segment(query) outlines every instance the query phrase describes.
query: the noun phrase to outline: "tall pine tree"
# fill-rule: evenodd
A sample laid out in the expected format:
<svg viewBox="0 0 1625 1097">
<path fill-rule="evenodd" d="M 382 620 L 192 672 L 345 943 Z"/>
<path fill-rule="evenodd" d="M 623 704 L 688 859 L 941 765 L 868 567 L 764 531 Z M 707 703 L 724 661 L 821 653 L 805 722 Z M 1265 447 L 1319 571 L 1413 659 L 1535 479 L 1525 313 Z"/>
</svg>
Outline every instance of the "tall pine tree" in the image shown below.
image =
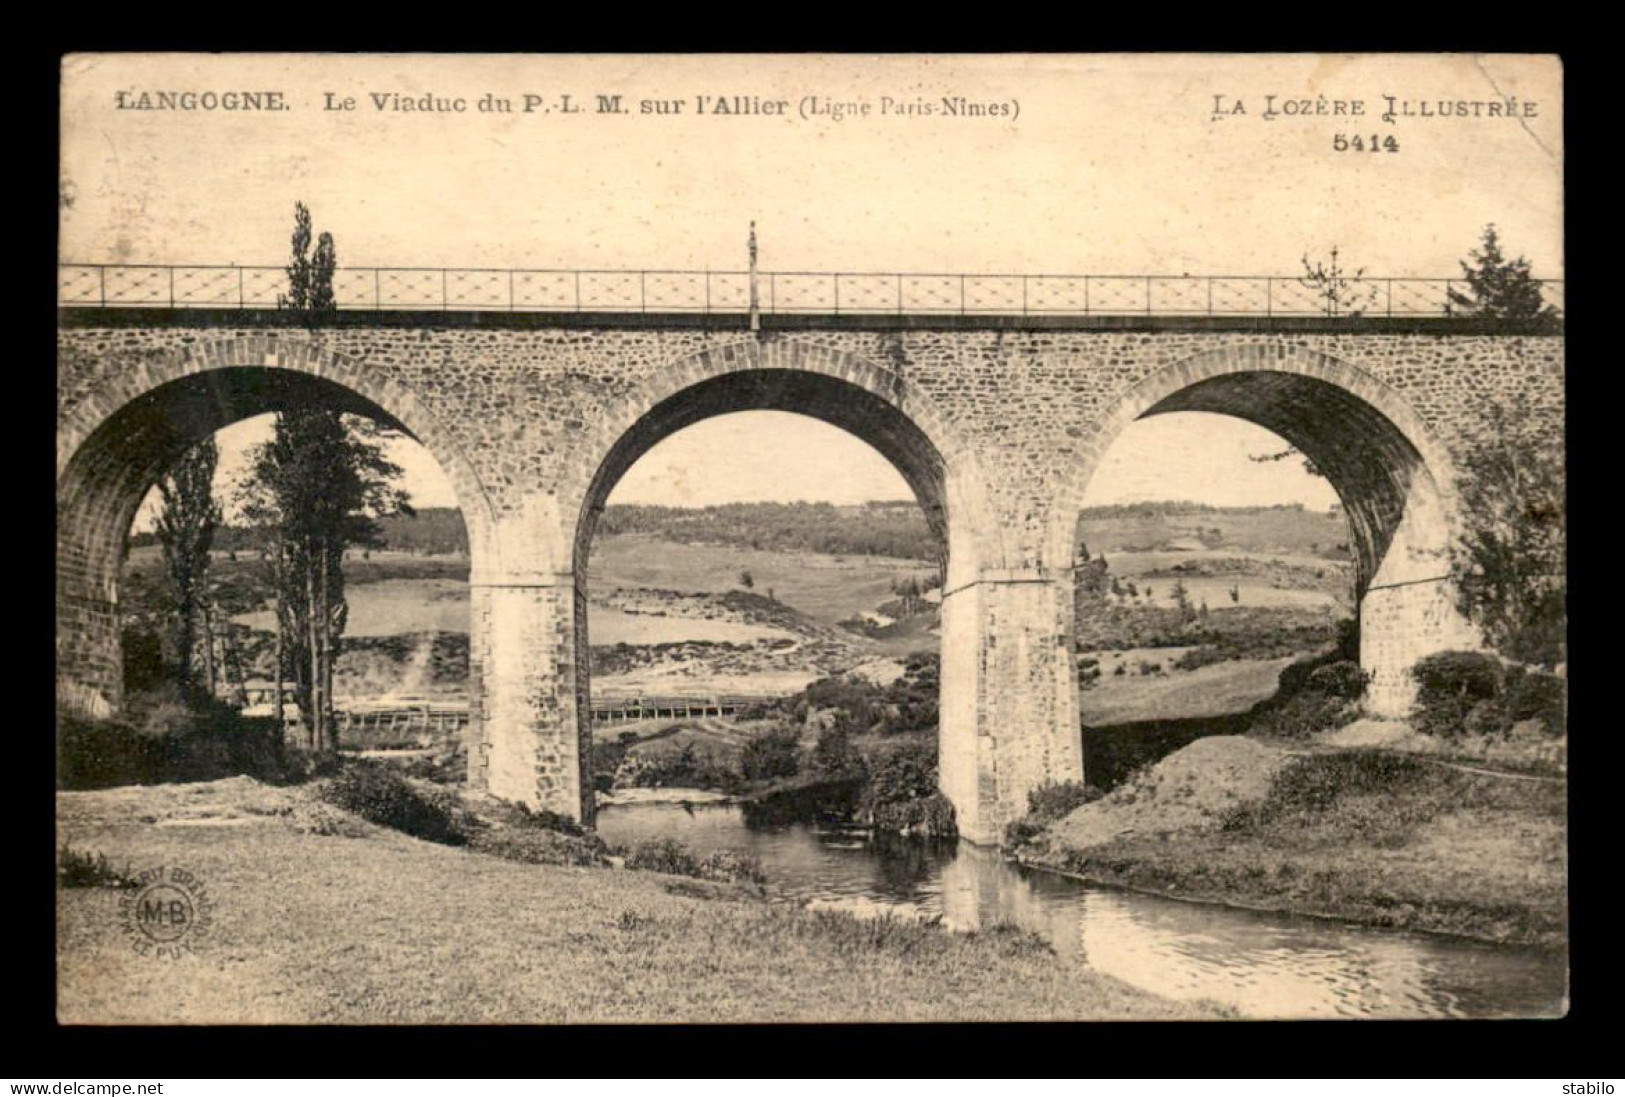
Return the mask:
<svg viewBox="0 0 1625 1097">
<path fill-rule="evenodd" d="M 1533 277 L 1529 260 L 1523 257 L 1510 261 L 1503 254 L 1495 224 L 1488 224 L 1483 231 L 1480 248 L 1470 252 L 1472 263 L 1461 262 L 1463 277 L 1467 284 L 1466 293 L 1451 287 L 1447 309 L 1450 314 L 1485 319 L 1510 327 L 1537 331 L 1554 331 L 1560 326 L 1560 314 L 1556 308 L 1544 302 L 1540 282 Z"/>
</svg>

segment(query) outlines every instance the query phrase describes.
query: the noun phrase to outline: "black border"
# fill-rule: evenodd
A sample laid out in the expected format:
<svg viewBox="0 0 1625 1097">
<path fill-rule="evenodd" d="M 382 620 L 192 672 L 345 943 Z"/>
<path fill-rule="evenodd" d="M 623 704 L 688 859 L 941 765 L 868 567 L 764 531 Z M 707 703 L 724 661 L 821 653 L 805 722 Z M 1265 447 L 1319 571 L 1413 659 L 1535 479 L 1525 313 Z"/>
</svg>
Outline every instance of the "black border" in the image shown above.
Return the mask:
<svg viewBox="0 0 1625 1097">
<path fill-rule="evenodd" d="M 770 1026 L 509 1028 L 67 1028 L 55 1024 L 54 893 L 39 884 L 54 867 L 54 795 L 48 780 L 55 757 L 41 720 L 13 718 L 13 734 L 26 753 L 7 810 L 29 830 L 17 891 L 7 908 L 14 1002 L 5 1074 L 18 1078 L 260 1076 L 781 1076 L 984 1077 L 990 1076 L 1219 1077 L 1230 1076 L 1617 1077 L 1617 963 L 1610 866 L 1619 864 L 1610 790 L 1619 736 L 1584 668 L 1605 666 L 1606 639 L 1579 642 L 1581 676 L 1570 700 L 1579 734 L 1571 750 L 1572 1010 L 1562 1021 L 1096 1023 L 1051 1025 Z M 1591 243 L 1613 226 L 1599 215 L 1582 223 L 1572 213 L 1589 177 L 1583 165 L 1613 151 L 1599 129 L 1594 145 L 1573 142 L 1575 124 L 1594 112 L 1606 118 L 1620 98 L 1548 23 L 1525 34 L 1504 33 L 1505 26 L 1539 16 L 1452 8 L 1441 13 L 1455 22 L 1428 50 L 1560 53 L 1565 63 L 1566 240 Z M 876 36 L 872 11 L 802 10 L 795 51 L 889 52 L 966 50 L 964 31 L 976 36 L 970 51 L 1047 52 L 1055 43 L 1048 10 L 1027 11 L 1019 27 L 995 10 L 910 9 L 904 35 Z M 1617 458 L 1594 443 L 1611 429 L 1603 394 L 1616 355 L 1591 349 L 1614 302 L 1588 290 L 1583 247 L 1568 249 L 1569 327 L 1569 448 L 1571 497 L 1612 499 Z M 1384 25 L 1376 38 L 1342 38 L 1338 51 L 1397 51 L 1387 32 L 1398 19 L 1414 30 L 1413 11 L 1379 9 L 1280 13 L 1226 10 L 1226 35 L 1146 41 L 1067 31 L 1067 45 L 1075 50 L 1308 51 L 1326 43 L 1279 37 L 1326 13 L 1356 32 L 1367 17 Z M 61 52 L 226 48 L 187 34 L 201 25 L 175 19 L 164 35 L 88 30 L 24 59 L 40 99 L 53 101 Z M 1571 630 L 1583 634 L 1607 619 L 1602 587 L 1589 599 L 1584 567 L 1617 506 L 1571 507 L 1571 528 L 1592 534 L 1572 537 Z M 33 134 L 42 146 L 25 162 L 42 164 L 39 205 L 24 220 L 55 242 L 54 225 L 37 212 L 56 196 L 55 109 L 41 104 Z M 49 387 L 43 362 L 54 355 L 54 287 L 39 279 L 40 354 L 15 355 L 11 368 L 26 387 Z M 551 39 L 546 51 L 670 52 L 677 38 L 641 21 L 613 42 Z M 745 16 L 721 32 L 685 20 L 681 29 L 706 31 L 706 48 L 737 52 L 782 49 Z M 269 34 L 255 50 L 309 48 L 309 42 L 274 41 L 280 9 L 264 11 Z M 55 608 L 45 583 L 26 582 L 21 587 L 39 600 L 41 628 Z M 387 32 L 364 36 L 370 49 L 407 50 Z M 44 685 L 55 673 L 42 665 L 37 678 L 42 711 L 55 706 Z M 442 18 L 432 17 L 435 42 L 420 49 L 443 50 L 448 37 Z M 362 40 L 329 39 L 325 51 L 360 49 Z M 476 46 L 505 53 L 521 47 L 488 39 Z M 41 476 L 40 509 L 55 515 Z M 27 659 L 44 652 L 43 642 L 23 645 Z M 20 683 L 32 699 L 35 677 Z"/>
</svg>

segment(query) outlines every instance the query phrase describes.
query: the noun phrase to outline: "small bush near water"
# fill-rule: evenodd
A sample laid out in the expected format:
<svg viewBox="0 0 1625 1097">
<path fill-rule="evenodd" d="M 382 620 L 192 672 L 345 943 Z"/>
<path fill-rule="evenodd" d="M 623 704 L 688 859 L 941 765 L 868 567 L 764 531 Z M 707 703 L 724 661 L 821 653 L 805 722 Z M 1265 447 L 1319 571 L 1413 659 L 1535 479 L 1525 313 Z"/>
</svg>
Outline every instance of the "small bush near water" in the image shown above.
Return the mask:
<svg viewBox="0 0 1625 1097">
<path fill-rule="evenodd" d="M 898 954 L 922 959 L 943 954 L 959 947 L 954 934 L 945 932 L 938 923 L 892 916 L 864 916 L 845 911 L 801 909 L 787 915 L 795 932 L 827 942 L 843 955 L 857 957 L 880 952 Z M 1041 937 L 1008 922 L 1000 922 L 964 936 L 981 938 L 993 942 L 1001 955 L 1016 957 L 1053 955 L 1054 948 Z"/>
<path fill-rule="evenodd" d="M 958 832 L 952 804 L 938 790 L 937 746 L 933 741 L 901 742 L 882 750 L 870 762 L 870 781 L 861 796 L 860 815 L 877 830 L 921 834 L 931 837 L 956 837 Z"/>
<path fill-rule="evenodd" d="M 1303 757 L 1290 762 L 1274 779 L 1267 799 L 1229 813 L 1222 822 L 1225 830 L 1247 829 L 1271 823 L 1286 822 L 1295 826 L 1310 827 L 1337 803 L 1367 794 L 1377 794 L 1387 799 L 1402 790 L 1440 779 L 1436 768 L 1408 756 L 1367 750 Z"/>
<path fill-rule="evenodd" d="M 129 889 L 139 886 L 127 867 L 123 870 L 115 869 L 102 852 L 81 851 L 65 844 L 59 852 L 57 872 L 59 886 L 67 888 L 109 887 L 119 889 Z"/>
<path fill-rule="evenodd" d="M 1028 814 L 1022 819 L 1011 822 L 1006 830 L 1006 844 L 1012 846 L 1019 845 L 1033 837 L 1048 825 L 1064 818 L 1078 808 L 1101 797 L 1104 793 L 1094 786 L 1078 781 L 1047 781 L 1028 793 Z"/>
<path fill-rule="evenodd" d="M 745 744 L 740 756 L 740 770 L 747 780 L 769 780 L 793 777 L 800 771 L 799 737 L 793 728 L 781 725 L 760 734 Z"/>
<path fill-rule="evenodd" d="M 652 788 L 675 787 L 715 789 L 731 792 L 739 783 L 739 775 L 708 751 L 688 742 L 677 750 L 649 750 L 632 755 L 617 744 L 609 749 L 619 752 L 620 759 L 609 783 L 610 787 L 645 787 Z M 603 748 L 595 746 L 594 756 Z"/>
<path fill-rule="evenodd" d="M 716 881 L 762 884 L 767 878 L 757 858 L 730 850 L 716 850 L 701 859 L 676 839 L 665 838 L 638 843 L 626 856 L 625 867 L 633 870 L 657 872 Z"/>
<path fill-rule="evenodd" d="M 609 865 L 609 848 L 597 835 L 581 833 L 573 834 L 541 827 L 505 826 L 498 828 L 481 828 L 467 839 L 467 848 L 474 852 L 522 863 L 590 867 Z"/>
<path fill-rule="evenodd" d="M 320 794 L 325 801 L 376 824 L 398 830 L 417 838 L 448 845 L 465 845 L 478 825 L 450 794 L 422 791 L 398 773 L 382 765 L 353 760 L 322 787 Z"/>
</svg>

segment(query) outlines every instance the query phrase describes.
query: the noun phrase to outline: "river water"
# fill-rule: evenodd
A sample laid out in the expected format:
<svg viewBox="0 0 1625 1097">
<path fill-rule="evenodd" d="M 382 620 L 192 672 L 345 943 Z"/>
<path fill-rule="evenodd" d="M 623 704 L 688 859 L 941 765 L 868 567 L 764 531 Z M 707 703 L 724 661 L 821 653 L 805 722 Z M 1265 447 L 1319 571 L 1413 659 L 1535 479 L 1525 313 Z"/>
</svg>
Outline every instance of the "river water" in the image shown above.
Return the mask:
<svg viewBox="0 0 1625 1097">
<path fill-rule="evenodd" d="M 952 929 L 970 930 L 1008 921 L 1044 936 L 1062 957 L 1168 998 L 1218 1000 L 1250 1018 L 1548 1017 L 1565 1012 L 1567 965 L 1562 955 L 1166 899 L 1102 887 L 1014 865 L 992 851 L 958 843 L 870 835 L 864 830 L 805 824 L 750 828 L 736 805 L 652 804 L 601 807 L 597 830 L 609 842 L 623 844 L 672 836 L 701 854 L 725 847 L 757 856 L 777 894 L 811 906 L 939 919 Z"/>
</svg>

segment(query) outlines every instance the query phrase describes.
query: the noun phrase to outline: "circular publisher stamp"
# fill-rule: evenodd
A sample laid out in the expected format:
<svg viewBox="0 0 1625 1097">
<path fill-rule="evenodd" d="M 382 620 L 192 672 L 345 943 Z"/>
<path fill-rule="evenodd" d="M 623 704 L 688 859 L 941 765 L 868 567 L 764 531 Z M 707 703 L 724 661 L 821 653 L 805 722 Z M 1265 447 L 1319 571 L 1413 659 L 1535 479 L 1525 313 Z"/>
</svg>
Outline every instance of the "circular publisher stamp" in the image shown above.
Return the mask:
<svg viewBox="0 0 1625 1097">
<path fill-rule="evenodd" d="M 120 915 L 124 932 L 134 950 L 139 954 L 173 959 L 193 951 L 209 935 L 214 904 L 206 886 L 196 874 L 176 866 L 160 866 L 141 872 L 135 879 L 136 886 L 119 898 Z"/>
</svg>

